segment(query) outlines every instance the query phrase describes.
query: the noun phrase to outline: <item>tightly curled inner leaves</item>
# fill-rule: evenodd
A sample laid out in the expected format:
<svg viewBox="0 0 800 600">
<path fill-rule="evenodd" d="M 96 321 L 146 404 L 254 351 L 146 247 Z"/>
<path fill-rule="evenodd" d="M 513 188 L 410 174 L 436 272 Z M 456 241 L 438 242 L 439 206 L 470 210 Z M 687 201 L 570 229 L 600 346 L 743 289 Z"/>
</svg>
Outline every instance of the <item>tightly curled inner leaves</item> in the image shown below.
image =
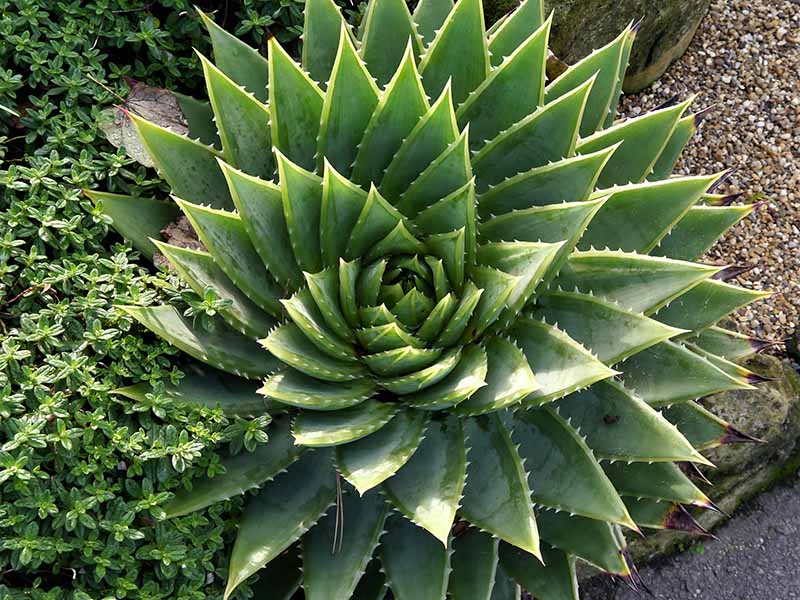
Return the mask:
<svg viewBox="0 0 800 600">
<path fill-rule="evenodd" d="M 700 450 L 745 438 L 694 401 L 712 392 L 749 387 L 754 376 L 734 362 L 755 350 L 755 341 L 716 326 L 728 313 L 763 296 L 719 280 L 721 268 L 692 262 L 752 207 L 732 206 L 710 191 L 720 176 L 670 177 L 672 167 L 697 126 L 689 101 L 615 123 L 616 106 L 635 31 L 631 29 L 548 83 L 545 68 L 550 24 L 538 0 L 529 0 L 486 32 L 480 0 L 423 0 L 411 15 L 403 0 L 372 0 L 360 31 L 352 32 L 330 0 L 308 0 L 301 66 L 272 39 L 267 60 L 204 17 L 214 46 L 214 63 L 202 57 L 210 102 L 186 102 L 187 137 L 131 115 L 145 148 L 173 191 L 174 202 L 93 193 L 120 232 L 148 256 L 161 252 L 189 286 L 202 295 L 210 286 L 222 301 L 215 328 L 203 329 L 172 306 L 124 307 L 139 322 L 198 361 L 169 393 L 176 401 L 217 402 L 234 414 L 270 413 L 269 443 L 225 460 L 226 472 L 173 499 L 167 511 L 176 517 L 251 489 L 232 555 L 226 597 L 253 574 L 271 597 L 289 597 L 300 589 L 310 599 L 383 598 L 388 586 L 397 600 L 488 598 L 511 600 L 522 586 L 542 600 L 576 599 L 575 558 L 635 584 L 621 529 L 695 527 L 684 506 L 712 506 L 678 464 L 707 464 Z M 205 248 L 201 251 L 156 242 L 159 230 L 183 213 Z M 138 383 L 119 391 L 136 400 L 150 389 Z"/>
</svg>

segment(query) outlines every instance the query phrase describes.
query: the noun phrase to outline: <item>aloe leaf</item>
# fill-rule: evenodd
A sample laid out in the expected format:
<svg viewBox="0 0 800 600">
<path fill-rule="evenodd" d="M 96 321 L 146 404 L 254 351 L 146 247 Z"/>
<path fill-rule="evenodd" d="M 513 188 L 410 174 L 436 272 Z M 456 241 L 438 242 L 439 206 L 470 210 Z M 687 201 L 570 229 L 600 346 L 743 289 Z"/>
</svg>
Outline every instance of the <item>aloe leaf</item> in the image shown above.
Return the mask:
<svg viewBox="0 0 800 600">
<path fill-rule="evenodd" d="M 616 85 L 620 75 L 620 63 L 628 37 L 632 35 L 631 26 L 629 26 L 615 39 L 568 68 L 565 72 L 549 84 L 545 92 L 545 100 L 548 104 L 578 86 L 596 73 L 595 81 L 586 104 L 580 129 L 580 136 L 586 137 L 592 134 L 603 126 L 612 104 L 615 99 Z"/>
<path fill-rule="evenodd" d="M 293 434 L 297 445 L 316 447 L 335 446 L 352 442 L 367 436 L 377 431 L 390 422 L 397 412 L 399 407 L 392 404 L 375 400 L 368 400 L 356 406 L 342 410 L 321 412 L 303 411 L 296 418 L 293 425 Z"/>
<path fill-rule="evenodd" d="M 130 196 L 96 191 L 84 190 L 85 194 L 97 205 L 101 208 L 103 214 L 111 218 L 114 229 L 125 239 L 129 240 L 133 246 L 151 261 L 157 249 L 151 240 L 160 238 L 160 231 L 170 223 L 175 221 L 181 213 L 178 207 L 173 203 L 150 198 L 138 198 Z"/>
<path fill-rule="evenodd" d="M 440 94 L 448 82 L 451 82 L 454 102 L 459 105 L 489 74 L 489 57 L 484 22 L 483 5 L 481 0 L 459 0 L 442 25 L 436 36 L 421 58 L 419 67 L 428 96 L 434 97 Z"/>
<path fill-rule="evenodd" d="M 360 324 L 356 294 L 356 286 L 361 267 L 359 258 L 349 263 L 340 258 L 339 263 L 338 275 L 339 279 L 339 300 L 343 315 L 348 325 L 352 328 L 356 327 Z"/>
<path fill-rule="evenodd" d="M 500 548 L 500 559 L 503 569 L 511 575 L 525 590 L 539 598 L 550 600 L 579 600 L 577 580 L 574 557 L 560 550 L 553 548 L 546 544 L 542 546 L 542 561 L 530 554 L 507 544 L 502 544 Z"/>
<path fill-rule="evenodd" d="M 270 562 L 305 533 L 320 517 L 335 499 L 335 480 L 330 465 L 330 453 L 320 451 L 308 452 L 287 471 L 265 485 L 258 494 L 248 499 L 230 559 L 228 579 L 224 597 L 227 600 L 241 583 Z"/>
<path fill-rule="evenodd" d="M 676 503 L 662 502 L 646 498 L 639 499 L 627 497 L 626 502 L 633 517 L 639 526 L 659 530 L 667 529 L 672 530 L 686 531 L 696 534 L 707 534 L 707 532 L 682 505 Z"/>
<path fill-rule="evenodd" d="M 175 97 L 188 125 L 190 137 L 197 139 L 204 144 L 220 149 L 221 145 L 216 125 L 214 122 L 214 114 L 209 102 L 198 100 L 192 97 L 173 91 L 172 93 Z"/>
<path fill-rule="evenodd" d="M 398 395 L 412 394 L 433 386 L 449 375 L 457 366 L 461 357 L 461 348 L 454 348 L 449 350 L 436 362 L 430 366 L 407 375 L 379 380 L 380 386 Z"/>
<path fill-rule="evenodd" d="M 416 9 L 414 9 L 413 19 L 417 27 L 417 31 L 422 39 L 424 45 L 429 45 L 436 36 L 436 32 L 439 31 L 450 13 L 453 9 L 453 0 L 420 0 Z"/>
<path fill-rule="evenodd" d="M 495 31 L 491 32 L 489 39 L 489 49 L 491 56 L 491 66 L 495 67 L 502 63 L 503 59 L 511 54 L 544 24 L 545 18 L 544 8 L 542 0 L 524 0 L 513 13 L 504 18 Z"/>
<path fill-rule="evenodd" d="M 378 543 L 388 511 L 388 505 L 380 494 L 374 492 L 360 497 L 353 492 L 344 494 L 341 506 L 332 506 L 320 521 L 303 539 L 303 587 L 307 600 L 333 600 L 350 598 L 367 566 Z"/>
<path fill-rule="evenodd" d="M 390 518 L 387 534 L 383 538 L 381 549 L 381 560 L 394 600 L 445 600 L 449 573 L 450 553 L 435 538 L 409 521 L 400 517 Z"/>
<path fill-rule="evenodd" d="M 284 417 L 269 427 L 268 431 L 269 439 L 268 443 L 259 445 L 254 452 L 243 452 L 237 455 L 223 458 L 221 464 L 225 469 L 224 473 L 211 477 L 207 477 L 194 480 L 190 490 L 181 490 L 163 507 L 168 518 L 182 516 L 259 487 L 285 470 L 302 456 L 305 449 L 294 445 L 290 432 L 289 419 Z"/>
<path fill-rule="evenodd" d="M 340 338 L 352 341 L 354 336 L 340 305 L 340 286 L 339 275 L 335 269 L 329 268 L 314 274 L 304 273 L 309 292 L 317 306 L 326 324 Z"/>
<path fill-rule="evenodd" d="M 456 367 L 437 383 L 420 391 L 404 396 L 403 400 L 408 405 L 417 409 L 430 410 L 439 410 L 455 406 L 464 401 L 486 384 L 487 366 L 487 360 L 486 351 L 478 345 L 465 346 L 461 353 L 461 357 Z"/>
<path fill-rule="evenodd" d="M 401 324 L 414 329 L 427 317 L 434 305 L 434 301 L 415 287 L 409 290 L 397 303 L 393 305 L 391 310 Z"/>
<path fill-rule="evenodd" d="M 617 490 L 621 495 L 639 498 L 648 498 L 708 508 L 713 505 L 708 498 L 681 470 L 678 466 L 672 463 L 634 463 L 628 464 L 618 463 L 604 465 L 604 469 Z"/>
<path fill-rule="evenodd" d="M 746 380 L 729 375 L 711 363 L 680 344 L 669 341 L 665 341 L 631 357 L 625 363 L 622 378 L 626 387 L 636 392 L 651 406 L 660 407 L 696 399 L 718 392 L 736 389 L 753 389 Z"/>
<path fill-rule="evenodd" d="M 619 495 L 598 463 L 590 448 L 576 431 L 555 410 L 544 408 L 517 413 L 512 438 L 519 444 L 518 451 L 525 461 L 530 486 L 533 491 L 533 499 L 537 504 L 548 508 L 562 510 L 592 519 L 602 520 L 636 529 Z"/>
<path fill-rule="evenodd" d="M 686 347 L 694 353 L 707 360 L 713 365 L 721 370 L 725 373 L 741 382 L 757 383 L 765 380 L 761 376 L 738 364 L 709 352 L 692 343 L 685 339 L 686 343 Z"/>
<path fill-rule="evenodd" d="M 330 81 L 323 105 L 317 150 L 317 168 L 322 169 L 324 159 L 329 161 L 336 170 L 345 175 L 349 173 L 357 154 L 357 149 L 378 101 L 379 90 L 357 53 L 349 34 L 346 25 L 342 22 L 339 46 Z"/>
<path fill-rule="evenodd" d="M 697 130 L 698 115 L 689 115 L 680 119 L 661 154 L 653 168 L 653 171 L 649 177 L 650 181 L 657 181 L 666 179 L 670 177 L 677 163 L 682 152 Z"/>
<path fill-rule="evenodd" d="M 426 254 L 424 260 L 430 270 L 434 294 L 435 297 L 439 303 L 452 292 L 452 287 L 445 272 L 443 260 L 431 254 Z"/>
<path fill-rule="evenodd" d="M 662 414 L 668 421 L 674 424 L 681 433 L 697 450 L 704 450 L 717 447 L 721 445 L 735 441 L 753 441 L 753 439 L 746 436 L 737 431 L 729 424 L 695 402 L 691 401 L 685 403 L 677 404 L 665 409 Z"/>
<path fill-rule="evenodd" d="M 483 292 L 476 308 L 469 327 L 468 333 L 473 339 L 480 335 L 498 318 L 500 314 L 508 305 L 508 301 L 512 293 L 520 283 L 521 278 L 511 275 L 490 267 L 478 266 L 472 269 L 472 280 Z"/>
<path fill-rule="evenodd" d="M 507 12 L 496 19 L 494 23 L 490 25 L 487 29 L 487 36 L 491 42 L 492 37 L 503 24 L 509 19 L 511 15 L 515 11 L 510 11 L 512 12 Z M 490 57 L 491 55 L 491 49 L 490 51 Z"/>
<path fill-rule="evenodd" d="M 415 56 L 418 56 L 422 49 L 422 43 L 414 25 L 406 2 L 402 0 L 374 0 L 368 3 L 363 26 L 363 33 L 360 53 L 370 72 L 380 86 L 384 86 L 389 81 L 399 65 L 410 39 Z"/>
<path fill-rule="evenodd" d="M 547 284 L 556 275 L 596 213 L 603 206 L 604 198 L 599 198 L 591 201 L 559 204 L 532 208 L 505 214 L 488 220 L 479 226 L 479 239 L 502 242 L 509 240 L 528 242 L 563 243 L 556 255 L 551 261 L 543 277 L 543 283 Z"/>
<path fill-rule="evenodd" d="M 498 416 L 494 414 L 467 420 L 466 430 L 470 451 L 469 475 L 459 513 L 471 523 L 509 543 L 540 558 L 539 538 L 527 476 L 523 462 L 507 429 Z"/>
<path fill-rule="evenodd" d="M 356 297 L 358 306 L 371 307 L 377 303 L 380 292 L 382 280 L 384 275 L 387 263 L 386 259 L 382 259 L 374 262 L 362 270 L 359 274 L 356 284 Z M 366 326 L 382 325 L 386 323 L 362 323 Z M 388 322 L 393 322 L 396 320 L 392 315 Z"/>
<path fill-rule="evenodd" d="M 506 572 L 502 565 L 498 565 L 493 589 L 492 591 L 491 600 L 515 600 L 521 596 L 522 592 L 521 588 Z"/>
<path fill-rule="evenodd" d="M 314 168 L 318 133 L 324 98 L 320 89 L 300 67 L 296 64 L 275 39 L 271 38 L 269 42 L 269 106 L 271 118 L 270 125 L 273 146 L 279 150 L 294 163 L 306 169 Z"/>
<path fill-rule="evenodd" d="M 201 297 L 208 286 L 212 287 L 219 299 L 228 300 L 232 303 L 218 312 L 230 326 L 248 337 L 257 338 L 264 336 L 274 327 L 277 321 L 264 312 L 245 295 L 225 274 L 215 263 L 210 254 L 202 252 L 161 243 L 155 242 L 159 250 L 179 273 L 181 278 Z"/>
<path fill-rule="evenodd" d="M 528 242 L 500 242 L 480 245 L 477 255 L 479 264 L 489 265 L 517 278 L 514 288 L 506 301 L 506 306 L 500 316 L 497 328 L 504 329 L 512 322 L 523 307 L 532 297 L 536 288 L 541 282 L 546 272 L 563 246 L 563 243 L 543 244 Z"/>
<path fill-rule="evenodd" d="M 362 256 L 368 252 L 375 244 L 391 232 L 405 217 L 395 208 L 372 186 L 356 223 L 350 235 L 346 250 L 346 256 L 351 259 Z"/>
<path fill-rule="evenodd" d="M 334 358 L 347 361 L 356 361 L 358 358 L 352 344 L 340 337 L 329 328 L 315 302 L 308 288 L 303 288 L 287 300 L 282 300 L 283 305 L 291 319 L 313 344 L 323 352 Z"/>
<path fill-rule="evenodd" d="M 426 238 L 426 243 L 432 255 L 437 256 L 442 262 L 450 286 L 460 292 L 464 283 L 465 267 L 465 248 L 466 228 L 446 233 L 433 235 Z"/>
<path fill-rule="evenodd" d="M 339 382 L 350 381 L 362 378 L 368 373 L 361 363 L 337 359 L 322 351 L 314 344 L 310 340 L 295 323 L 284 323 L 270 333 L 265 339 L 261 340 L 261 344 L 281 361 L 294 368 L 310 376 L 324 381 Z"/>
<path fill-rule="evenodd" d="M 442 352 L 441 348 L 418 348 L 408 346 L 363 356 L 363 360 L 373 372 L 382 377 L 393 377 L 407 374 L 428 367 L 438 359 Z"/>
<path fill-rule="evenodd" d="M 306 0 L 304 13 L 302 61 L 303 67 L 313 80 L 324 85 L 328 80 L 334 65 L 340 41 L 340 31 L 347 26 L 337 5 L 331 0 Z"/>
<path fill-rule="evenodd" d="M 473 158 L 473 168 L 477 179 L 478 191 L 483 194 L 491 185 L 496 185 L 508 178 L 537 167 L 574 155 L 578 136 L 578 130 L 585 103 L 594 79 L 590 79 L 586 83 L 514 124 L 489 142 Z"/>
<path fill-rule="evenodd" d="M 428 421 L 427 415 L 420 411 L 400 410 L 389 423 L 377 431 L 357 441 L 336 447 L 336 461 L 340 474 L 362 494 L 379 485 L 394 475 L 414 454 L 423 440 Z"/>
<path fill-rule="evenodd" d="M 387 592 L 387 587 L 386 578 L 384 573 L 377 558 L 373 558 L 373 560 L 369 563 L 365 572 L 358 584 L 350 600 L 384 600 Z"/>
<path fill-rule="evenodd" d="M 490 600 L 496 577 L 498 562 L 498 550 L 499 540 L 487 533 L 473 527 L 453 539 L 452 544 L 453 548 L 452 567 L 448 592 L 452 600 Z"/>
<path fill-rule="evenodd" d="M 468 139 L 469 131 L 468 124 L 457 139 L 423 170 L 402 195 L 396 205 L 397 209 L 410 218 L 414 218 L 422 211 L 436 202 L 439 198 L 445 198 L 464 186 L 471 180 L 472 176 Z"/>
<path fill-rule="evenodd" d="M 592 247 L 616 249 L 649 253 L 669 231 L 703 195 L 719 175 L 708 176 L 675 178 L 664 181 L 629 185 L 600 192 L 608 197 L 603 207 L 589 225 L 579 245 L 582 250 Z M 641 218 L 643 214 L 647 215 L 646 219 Z"/>
<path fill-rule="evenodd" d="M 383 305 L 363 307 L 359 308 L 359 318 L 364 327 L 379 326 L 391 323 L 397 323 L 397 319 L 384 304 Z"/>
<path fill-rule="evenodd" d="M 470 264 L 474 263 L 475 257 L 476 235 L 476 227 L 474 181 L 472 179 L 463 186 L 420 212 L 414 219 L 414 224 L 422 233 L 430 235 L 450 232 L 464 228 L 465 234 L 465 241 L 466 259 Z"/>
<path fill-rule="evenodd" d="M 540 307 L 535 314 L 551 323 L 557 323 L 570 336 L 591 350 L 603 362 L 609 365 L 615 364 L 634 354 L 663 341 L 681 334 L 683 330 L 672 327 L 638 313 L 628 311 L 615 304 L 590 295 L 573 292 L 559 292 L 551 292 L 539 298 L 538 303 Z"/>
<path fill-rule="evenodd" d="M 595 186 L 597 179 L 616 148 L 610 147 L 593 153 L 581 155 L 558 161 L 520 173 L 493 186 L 478 196 L 478 213 L 483 220 L 517 210 L 566 202 L 570 203 L 587 201 Z"/>
<path fill-rule="evenodd" d="M 654 254 L 684 260 L 696 260 L 701 256 L 731 227 L 752 212 L 756 205 L 747 206 L 696 206 L 691 208 L 652 252 Z"/>
<path fill-rule="evenodd" d="M 385 306 L 393 306 L 396 304 L 404 297 L 405 293 L 402 284 L 398 282 L 391 284 L 381 284 L 379 291 L 378 303 L 379 301 Z M 395 318 L 392 320 L 398 321 L 397 316 L 392 313 Z"/>
<path fill-rule="evenodd" d="M 327 265 L 337 265 L 340 258 L 345 256 L 349 235 L 355 225 L 367 199 L 367 193 L 336 171 L 327 161 L 324 166 L 323 187 L 320 220 L 320 230 L 319 235 L 323 262 Z"/>
<path fill-rule="evenodd" d="M 620 68 L 619 66 L 617 81 L 608 113 L 605 119 L 604 127 L 608 128 L 613 125 L 617 115 L 617 111 L 621 97 L 623 93 L 623 86 L 626 73 L 629 65 L 629 61 L 636 35 L 636 29 L 634 26 L 631 35 L 627 36 L 620 60 Z"/>
<path fill-rule="evenodd" d="M 525 406 L 538 406 L 567 395 L 577 390 L 613 376 L 616 372 L 606 366 L 591 354 L 591 352 L 557 328 L 544 322 L 523 317 L 518 319 L 511 333 L 535 370 L 535 376 L 539 388 L 522 401 Z"/>
<path fill-rule="evenodd" d="M 251 242 L 241 218 L 234 213 L 198 206 L 176 198 L 176 202 L 191 223 L 198 236 L 219 266 L 232 281 L 240 289 L 257 305 L 274 316 L 281 315 L 281 310 L 279 300 L 284 293 L 268 272 Z"/>
<path fill-rule="evenodd" d="M 193 323 L 172 306 L 164 305 L 153 307 L 118 306 L 154 333 L 194 358 L 228 373 L 252 379 L 264 377 L 280 366 L 280 362 L 261 350 L 256 342 L 240 334 L 220 321 L 216 323 L 213 332 L 195 327 Z"/>
<path fill-rule="evenodd" d="M 684 461 L 709 464 L 707 460 L 699 454 L 679 431 L 658 412 L 617 383 L 602 382 L 559 401 L 556 405 L 560 415 L 585 437 L 587 445 L 601 458 L 611 460 L 633 461 L 676 462 Z"/>
<path fill-rule="evenodd" d="M 245 87 L 262 102 L 267 101 L 268 69 L 268 61 L 251 47 L 213 22 L 210 17 L 198 9 L 199 14 L 207 28 L 212 45 L 215 63 L 220 70 L 238 84 Z"/>
<path fill-rule="evenodd" d="M 437 346 L 448 347 L 455 345 L 462 337 L 470 322 L 483 293 L 483 289 L 478 289 L 471 280 L 466 285 L 460 300 L 451 318 L 448 322 L 439 336 L 436 343 Z"/>
<path fill-rule="evenodd" d="M 540 511 L 538 517 L 542 538 L 549 544 L 569 554 L 573 554 L 606 572 L 623 576 L 630 576 L 630 569 L 625 558 L 625 546 L 614 527 L 608 523 L 577 516 L 569 516 L 566 512 Z"/>
<path fill-rule="evenodd" d="M 395 156 L 402 144 L 429 108 L 428 101 L 417 68 L 411 43 L 409 42 L 399 67 L 382 94 L 359 147 L 351 178 L 354 182 L 363 186 L 373 182 L 379 182 L 389 164 Z"/>
<path fill-rule="evenodd" d="M 694 344 L 706 351 L 732 361 L 739 361 L 769 346 L 772 342 L 761 340 L 719 327 L 713 326 L 706 329 L 697 337 L 692 340 Z"/>
<path fill-rule="evenodd" d="M 624 121 L 609 128 L 598 132 L 580 141 L 577 146 L 577 153 L 582 154 L 598 151 L 618 143 L 623 142 L 614 153 L 603 171 L 598 181 L 598 187 L 603 188 L 641 182 L 649 175 L 666 145 L 678 121 L 691 103 L 690 100 L 678 105 L 646 113 L 642 116 Z"/>
<path fill-rule="evenodd" d="M 251 94 L 246 91 L 203 56 L 199 54 L 203 68 L 207 88 L 225 158 L 231 164 L 251 175 L 269 179 L 274 173 L 273 155 L 265 149 L 271 148 L 271 140 L 269 124 L 270 116 L 269 109 Z"/>
<path fill-rule="evenodd" d="M 413 19 L 416 25 L 417 30 L 425 45 L 429 45 L 434 39 L 437 31 L 440 30 L 443 24 L 452 10 L 454 5 L 453 0 L 420 0 L 413 14 Z"/>
<path fill-rule="evenodd" d="M 226 415 L 252 416 L 272 412 L 274 408 L 270 402 L 257 394 L 258 384 L 249 380 L 237 378 L 194 362 L 181 366 L 183 377 L 176 383 L 165 383 L 162 393 L 172 402 L 213 408 L 220 407 Z M 155 389 L 148 382 L 142 382 L 113 390 L 112 393 L 121 395 L 138 402 L 145 402 L 147 394 L 154 393 Z"/>
<path fill-rule="evenodd" d="M 294 163 L 281 153 L 277 152 L 277 158 L 284 213 L 292 249 L 298 264 L 303 271 L 315 273 L 322 269 L 322 263 L 320 241 L 320 228 L 322 196 L 323 189 L 321 178 Z"/>
<path fill-rule="evenodd" d="M 332 383 L 313 378 L 292 369 L 288 369 L 273 375 L 266 379 L 263 386 L 259 389 L 259 393 L 277 402 L 309 410 L 317 410 L 321 411 L 338 410 L 357 405 L 373 396 L 378 388 L 370 379 L 366 378 L 353 381 Z"/>
<path fill-rule="evenodd" d="M 280 188 L 275 184 L 245 174 L 220 161 L 220 165 L 227 180 L 232 197 L 246 231 L 259 256 L 269 271 L 281 284 L 293 289 L 299 287 L 302 282 L 302 274 L 295 259 L 283 210 L 283 202 Z"/>
<path fill-rule="evenodd" d="M 544 104 L 545 68 L 547 49 L 551 20 L 548 20 L 499 65 L 489 75 L 466 99 L 457 109 L 458 124 L 463 127 L 469 124 L 471 131 L 473 148 L 478 148 L 501 132 L 529 115 Z"/>
<path fill-rule="evenodd" d="M 367 254 L 365 258 L 371 260 L 383 256 L 414 255 L 425 254 L 426 250 L 426 246 L 415 237 L 409 230 L 404 220 L 400 221 L 386 236 L 377 242 Z"/>
<path fill-rule="evenodd" d="M 455 408 L 455 414 L 470 416 L 496 411 L 515 404 L 537 389 L 538 385 L 524 353 L 510 340 L 495 336 L 485 342 L 485 351 L 488 358 L 488 369 L 485 386 Z"/>
<path fill-rule="evenodd" d="M 428 315 L 425 320 L 416 332 L 418 338 L 427 342 L 433 342 L 439 335 L 454 314 L 458 302 L 453 294 L 449 293 L 440 299 Z"/>
<path fill-rule="evenodd" d="M 258 572 L 258 581 L 249 585 L 254 592 L 253 600 L 290 600 L 300 587 L 303 577 L 301 559 L 297 548 L 292 546 L 274 559 L 265 567 Z"/>
<path fill-rule="evenodd" d="M 383 489 L 394 506 L 406 517 L 429 532 L 446 547 L 448 543 L 448 538 L 463 491 L 466 474 L 466 452 L 461 421 L 451 416 L 442 421 L 433 421 L 429 424 L 423 440 L 413 455 L 397 473 L 383 483 Z"/>
<path fill-rule="evenodd" d="M 458 139 L 459 133 L 454 111 L 451 87 L 448 85 L 423 117 L 418 121 L 399 147 L 380 180 L 380 191 L 388 198 L 394 200 L 399 198 L 428 165 Z"/>
<path fill-rule="evenodd" d="M 148 154 L 152 159 L 159 173 L 168 182 L 173 194 L 196 204 L 207 204 L 215 208 L 231 208 L 233 204 L 225 180 L 217 163 L 218 152 L 210 147 L 143 119 L 132 112 L 128 114 Z"/>
<path fill-rule="evenodd" d="M 590 293 L 616 303 L 631 311 L 649 314 L 659 309 L 699 283 L 720 271 L 717 267 L 617 251 L 591 251 L 573 252 L 559 272 L 554 284 L 564 289 Z"/>
<path fill-rule="evenodd" d="M 715 324 L 732 312 L 755 301 L 768 297 L 772 293 L 745 289 L 716 280 L 706 280 L 689 290 L 655 315 L 658 320 L 671 326 L 696 331 L 700 330 Z"/>
</svg>

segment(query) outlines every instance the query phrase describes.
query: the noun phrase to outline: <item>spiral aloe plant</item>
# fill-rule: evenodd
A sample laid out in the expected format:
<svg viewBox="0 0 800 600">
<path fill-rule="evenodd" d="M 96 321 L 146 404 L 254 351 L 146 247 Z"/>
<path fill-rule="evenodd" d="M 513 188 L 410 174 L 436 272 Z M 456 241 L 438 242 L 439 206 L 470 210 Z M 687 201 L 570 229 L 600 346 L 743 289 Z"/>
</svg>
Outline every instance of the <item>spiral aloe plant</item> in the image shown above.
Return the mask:
<svg viewBox="0 0 800 600">
<path fill-rule="evenodd" d="M 175 517 L 246 492 L 246 505 L 230 561 L 226 597 L 254 574 L 270 599 L 305 593 L 307 600 L 379 599 L 390 589 L 396 600 L 518 599 L 520 585 L 541 600 L 577 599 L 575 558 L 636 585 L 621 530 L 697 526 L 685 507 L 714 507 L 692 478 L 706 448 L 747 438 L 695 402 L 711 392 L 748 387 L 758 378 L 733 362 L 757 349 L 756 341 L 716 326 L 728 313 L 765 295 L 725 283 L 723 268 L 693 262 L 752 206 L 730 206 L 710 191 L 722 175 L 671 177 L 671 171 L 698 124 L 688 101 L 617 122 L 616 110 L 635 26 L 549 82 L 546 73 L 549 24 L 539 0 L 527 0 L 487 32 L 480 0 L 422 0 L 412 15 L 403 0 L 371 0 L 360 31 L 353 32 L 331 0 L 307 0 L 301 65 L 271 39 L 266 59 L 203 16 L 212 39 L 215 64 L 201 56 L 210 103 L 182 101 L 190 132 L 187 137 L 131 115 L 143 145 L 173 192 L 174 202 L 91 192 L 119 231 L 148 257 L 161 253 L 190 288 L 223 300 L 213 327 L 202 327 L 172 306 L 123 307 L 134 319 L 194 359 L 182 380 L 163 391 L 176 401 L 219 403 L 233 414 L 270 414 L 269 441 L 252 452 L 223 457 L 225 472 L 177 495 L 166 510 Z M 159 231 L 181 213 L 187 217 L 204 248 L 198 251 L 158 241 Z M 141 382 L 117 391 L 136 400 L 152 390 Z"/>
</svg>

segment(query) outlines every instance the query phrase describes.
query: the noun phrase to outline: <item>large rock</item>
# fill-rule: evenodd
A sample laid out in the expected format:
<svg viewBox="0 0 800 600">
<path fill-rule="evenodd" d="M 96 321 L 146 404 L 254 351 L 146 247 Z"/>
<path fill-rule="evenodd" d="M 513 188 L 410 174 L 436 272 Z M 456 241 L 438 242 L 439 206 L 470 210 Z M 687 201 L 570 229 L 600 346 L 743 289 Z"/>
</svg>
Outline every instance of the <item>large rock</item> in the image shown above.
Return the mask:
<svg viewBox="0 0 800 600">
<path fill-rule="evenodd" d="M 644 19 L 633 48 L 628 74 L 625 81 L 625 92 L 632 92 L 641 90 L 661 76 L 671 63 L 686 50 L 710 4 L 709 0 L 545 0 L 546 9 L 556 11 L 551 36 L 551 48 L 558 57 L 568 63 L 572 64 L 613 39 L 631 22 Z M 492 21 L 516 6 L 517 0 L 485 0 L 487 18 Z"/>
</svg>

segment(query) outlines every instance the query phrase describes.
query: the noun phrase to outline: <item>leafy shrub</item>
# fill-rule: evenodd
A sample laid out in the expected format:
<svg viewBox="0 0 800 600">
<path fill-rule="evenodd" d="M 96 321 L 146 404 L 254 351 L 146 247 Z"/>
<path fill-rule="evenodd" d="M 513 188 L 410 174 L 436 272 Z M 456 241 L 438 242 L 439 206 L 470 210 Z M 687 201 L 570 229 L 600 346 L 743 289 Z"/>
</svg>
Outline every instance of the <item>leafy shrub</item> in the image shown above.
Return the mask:
<svg viewBox="0 0 800 600">
<path fill-rule="evenodd" d="M 143 268 L 138 253 L 109 231 L 107 221 L 82 194 L 79 188 L 100 187 L 133 194 L 149 194 L 164 188 L 152 170 L 146 170 L 113 149 L 94 125 L 100 109 L 119 101 L 96 81 L 125 95 L 124 76 L 190 93 L 202 88 L 201 68 L 192 47 L 209 52 L 203 26 L 188 0 L 148 2 L 141 0 L 0 0 L 0 185 L 3 189 L 0 201 L 0 597 L 48 599 L 137 598 L 199 599 L 219 597 L 225 573 L 225 553 L 219 551 L 231 536 L 231 516 L 219 509 L 162 524 L 157 521 L 169 490 L 183 485 L 194 474 L 216 472 L 218 461 L 209 450 L 225 440 L 251 445 L 260 439 L 253 429 L 263 424 L 225 418 L 218 411 L 174 407 L 155 395 L 135 406 L 107 393 L 132 378 L 156 381 L 174 378 L 173 349 L 155 340 L 129 335 L 131 320 L 111 307 L 114 301 L 176 296 L 175 280 Z M 254 45 L 263 45 L 269 30 L 296 52 L 304 5 L 294 0 L 244 0 L 224 3 L 199 2 L 208 11 L 221 6 L 216 18 Z M 239 501 L 234 499 L 228 508 L 237 513 Z"/>
</svg>

